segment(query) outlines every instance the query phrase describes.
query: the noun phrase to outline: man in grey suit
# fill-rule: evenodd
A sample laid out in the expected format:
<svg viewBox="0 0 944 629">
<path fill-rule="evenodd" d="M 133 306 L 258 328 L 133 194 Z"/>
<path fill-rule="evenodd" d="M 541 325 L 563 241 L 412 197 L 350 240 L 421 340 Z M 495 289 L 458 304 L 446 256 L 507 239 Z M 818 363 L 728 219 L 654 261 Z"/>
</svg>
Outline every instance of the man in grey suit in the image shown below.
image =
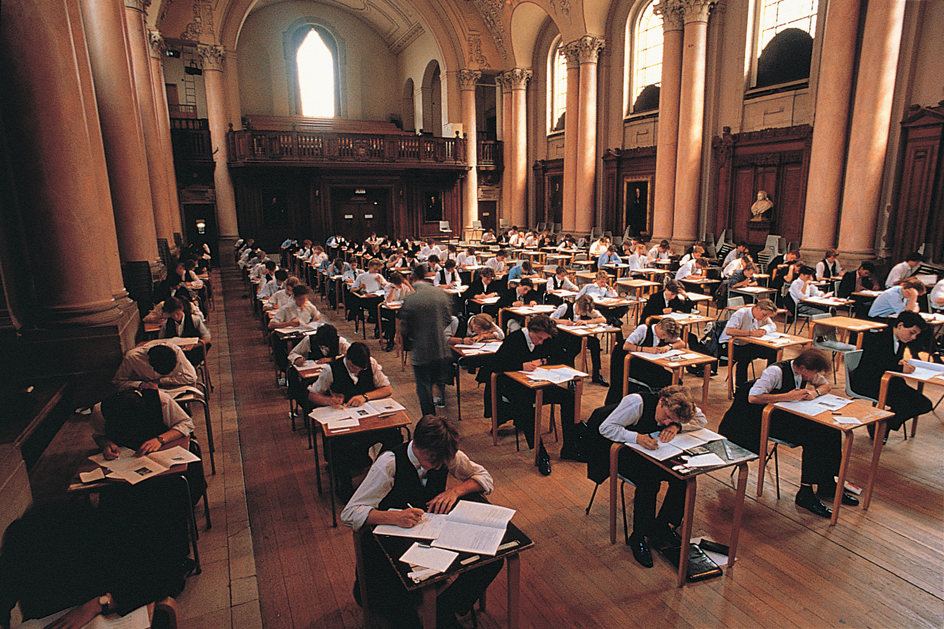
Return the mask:
<svg viewBox="0 0 944 629">
<path fill-rule="evenodd" d="M 433 286 L 426 278 L 427 267 L 419 264 L 413 271 L 411 279 L 415 292 L 405 298 L 400 313 L 400 331 L 406 347 L 410 349 L 418 397 L 423 415 L 435 415 L 435 407 L 432 394 L 433 383 L 438 384 L 441 401 L 445 399 L 445 385 L 448 380 L 451 364 L 445 329 L 452 321 L 452 299 L 446 292 Z"/>
</svg>

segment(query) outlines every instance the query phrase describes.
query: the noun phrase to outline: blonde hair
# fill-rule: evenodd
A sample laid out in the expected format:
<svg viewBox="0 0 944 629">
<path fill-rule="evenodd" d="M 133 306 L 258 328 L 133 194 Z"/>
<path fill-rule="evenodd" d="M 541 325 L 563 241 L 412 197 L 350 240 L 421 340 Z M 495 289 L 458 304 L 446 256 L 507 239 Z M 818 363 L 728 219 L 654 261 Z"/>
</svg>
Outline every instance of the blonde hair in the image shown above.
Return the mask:
<svg viewBox="0 0 944 629">
<path fill-rule="evenodd" d="M 688 392 L 687 388 L 681 385 L 671 385 L 660 390 L 658 394 L 664 409 L 670 412 L 683 423 L 687 423 L 691 421 L 695 418 L 695 406 Z"/>
<path fill-rule="evenodd" d="M 475 329 L 484 332 L 492 330 L 495 326 L 494 320 L 489 314 L 483 313 L 475 315 L 469 319 L 468 325 L 469 329 Z"/>
<path fill-rule="evenodd" d="M 681 327 L 678 321 L 670 317 L 664 317 L 657 322 L 662 331 L 669 335 L 669 338 L 674 342 L 680 339 Z"/>
</svg>

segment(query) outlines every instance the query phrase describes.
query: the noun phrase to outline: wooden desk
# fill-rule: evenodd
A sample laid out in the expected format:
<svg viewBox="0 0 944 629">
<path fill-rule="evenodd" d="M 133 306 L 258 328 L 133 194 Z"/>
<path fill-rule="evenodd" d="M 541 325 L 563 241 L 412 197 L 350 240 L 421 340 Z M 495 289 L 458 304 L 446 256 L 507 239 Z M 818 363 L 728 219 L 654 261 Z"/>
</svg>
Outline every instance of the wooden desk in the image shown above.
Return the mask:
<svg viewBox="0 0 944 629">
<path fill-rule="evenodd" d="M 669 315 L 655 315 L 648 317 L 646 323 L 658 321 L 664 318 L 672 318 L 677 322 L 684 332 L 686 328 L 693 325 L 697 325 L 714 321 L 712 317 L 695 313 L 673 313 Z M 684 335 L 681 340 L 685 340 Z"/>
<path fill-rule="evenodd" d="M 748 297 L 756 301 L 760 299 L 769 297 L 775 294 L 777 290 L 758 286 L 746 286 L 739 288 L 730 288 L 728 292 Z"/>
<path fill-rule="evenodd" d="M 733 566 L 735 562 L 743 511 L 743 506 L 748 474 L 748 462 L 763 458 L 723 438 L 704 445 L 726 462 L 721 466 L 698 468 L 684 474 L 672 469 L 679 461 L 668 460 L 660 461 L 636 450 L 632 453 L 646 458 L 675 477 L 686 481 L 686 493 L 684 513 L 681 529 L 679 533 L 685 547 L 690 542 L 694 516 L 694 505 L 697 493 L 697 477 L 705 473 L 722 469 L 735 465 L 738 469 L 738 481 L 729 543 L 728 566 Z M 630 447 L 623 443 L 614 443 L 610 448 L 610 544 L 615 544 L 618 471 L 618 459 L 620 450 Z M 683 550 L 680 554 L 677 578 L 677 586 L 682 587 L 686 581 L 689 553 Z M 721 442 L 726 442 L 733 457 L 729 459 Z"/>
<path fill-rule="evenodd" d="M 878 399 L 876 406 L 881 409 L 885 409 L 889 383 L 894 377 L 899 377 L 909 381 L 917 383 L 917 389 L 919 393 L 923 393 L 924 384 L 929 383 L 944 386 L 944 378 L 939 377 L 935 377 L 928 379 L 921 378 L 911 374 L 907 374 L 900 372 L 887 371 L 882 377 Z M 916 432 L 917 417 L 914 417 L 912 425 L 912 437 Z M 866 507 L 871 496 L 868 494 L 865 503 Z"/>
<path fill-rule="evenodd" d="M 521 386 L 535 391 L 534 420 L 534 459 L 533 463 L 536 467 L 541 449 L 539 446 L 542 432 L 543 408 L 543 389 L 556 384 L 544 381 L 532 381 L 526 374 L 518 372 L 497 372 L 491 374 L 492 433 L 493 439 L 493 446 L 497 446 L 498 432 L 498 391 L 497 382 L 498 376 L 504 376 Z M 581 415 L 581 403 L 584 380 L 584 376 L 576 376 L 571 380 L 575 382 L 574 423 L 578 422 Z M 547 365 L 543 368 L 550 369 L 570 367 L 566 365 Z M 562 416 L 561 421 L 565 421 Z"/>
<path fill-rule="evenodd" d="M 526 326 L 529 318 L 537 314 L 545 314 L 549 315 L 556 310 L 556 306 L 539 304 L 535 306 L 525 306 L 506 308 L 501 308 L 498 314 L 498 326 L 505 331 L 505 320 L 509 313 L 515 315 L 524 317 L 525 324 L 522 327 Z"/>
<path fill-rule="evenodd" d="M 588 337 L 604 334 L 608 335 L 617 333 L 620 329 L 606 324 L 600 324 L 591 326 L 581 325 L 565 325 L 558 323 L 558 330 L 577 337 L 581 339 L 580 362 L 579 371 L 586 371 L 586 357 Z"/>
<path fill-rule="evenodd" d="M 853 300 L 830 297 L 809 297 L 801 300 L 801 303 L 806 303 L 820 308 L 824 308 L 830 311 L 837 308 L 851 308 L 854 304 Z"/>
<path fill-rule="evenodd" d="M 480 356 L 484 357 L 494 355 L 494 351 L 473 350 L 466 348 L 460 348 L 450 344 L 450 349 L 454 355 L 456 367 L 456 386 L 457 408 L 457 420 L 462 421 L 462 412 L 461 391 L 460 387 L 461 373 L 464 368 L 464 363 L 471 362 L 471 359 Z"/>
<path fill-rule="evenodd" d="M 623 263 L 617 264 L 613 263 L 609 263 L 603 265 L 602 269 L 608 271 L 612 271 L 618 279 L 624 276 L 629 274 L 631 268 L 629 264 Z"/>
<path fill-rule="evenodd" d="M 458 575 L 473 569 L 504 559 L 506 563 L 507 587 L 507 609 L 509 629 L 517 629 L 519 616 L 520 562 L 519 555 L 522 551 L 532 547 L 534 543 L 515 524 L 509 523 L 502 541 L 502 546 L 515 542 L 514 546 L 499 550 L 494 556 L 478 555 L 461 552 L 446 572 L 437 574 L 418 583 L 414 582 L 409 576 L 411 567 L 398 560 L 417 539 L 378 535 L 374 536 L 385 556 L 397 573 L 404 588 L 408 591 L 421 590 L 423 595 L 420 613 L 424 629 L 436 629 L 436 600 L 439 593 Z M 355 534 L 355 547 L 358 565 L 358 573 L 363 574 L 363 560 L 361 554 L 361 540 L 357 537 L 364 534 L 373 535 L 373 530 Z M 368 601 L 363 578 L 360 580 L 362 601 Z M 479 557 L 473 561 L 462 563 L 473 557 Z M 479 604 L 484 608 L 484 596 Z"/>
<path fill-rule="evenodd" d="M 412 421 L 405 411 L 400 410 L 389 415 L 377 416 L 361 419 L 357 427 L 332 430 L 313 417 L 309 416 L 309 421 L 311 421 L 319 428 L 318 432 L 322 435 L 322 443 L 325 449 L 325 457 L 328 464 L 329 482 L 330 486 L 328 492 L 330 496 L 332 517 L 332 526 L 337 528 L 337 519 L 334 489 L 334 475 L 328 438 L 367 433 L 374 431 L 390 428 L 400 428 L 411 425 Z M 319 450 L 316 438 L 313 445 L 316 469 L 316 482 L 319 496 L 322 492 L 321 474 Z"/>
<path fill-rule="evenodd" d="M 737 339 L 763 347 L 777 350 L 777 361 L 782 360 L 783 352 L 784 348 L 808 345 L 812 344 L 813 339 L 777 333 L 779 335 L 774 339 L 765 339 L 757 337 L 745 336 L 738 336 Z M 733 381 L 734 373 L 733 369 L 734 363 L 734 337 L 728 343 L 728 398 L 732 400 L 734 384 Z"/>
<path fill-rule="evenodd" d="M 829 326 L 843 331 L 841 342 L 846 342 L 849 333 L 853 332 L 857 333 L 856 350 L 861 349 L 863 342 L 865 332 L 883 328 L 888 324 L 866 320 L 842 316 L 835 316 L 813 321 L 814 325 L 809 326 L 809 338 L 814 339 L 813 330 L 815 326 Z"/>
<path fill-rule="evenodd" d="M 550 264 L 566 266 L 569 264 L 574 254 L 568 253 L 567 254 L 561 253 L 557 253 L 555 254 L 548 254 L 545 259 L 546 264 Z"/>
<path fill-rule="evenodd" d="M 662 354 L 648 353 L 635 354 L 631 352 L 626 355 L 624 362 L 623 398 L 629 393 L 629 369 L 630 361 L 634 356 L 652 363 L 665 369 L 672 374 L 672 385 L 680 384 L 682 371 L 685 367 L 704 365 L 702 405 L 706 405 L 711 373 L 710 364 L 717 362 L 717 358 L 691 351 L 686 351 L 687 354 L 697 355 L 699 358 L 675 359 L 678 355 L 667 358 L 662 357 Z"/>
<path fill-rule="evenodd" d="M 623 288 L 635 291 L 635 295 L 637 299 L 642 297 L 641 293 L 645 292 L 647 294 L 651 293 L 651 290 L 657 288 L 662 285 L 660 283 L 643 279 L 634 279 L 620 278 L 615 281 L 615 285 L 619 288 Z"/>
<path fill-rule="evenodd" d="M 778 407 L 774 404 L 767 404 L 762 414 L 760 445 L 763 455 L 758 457 L 759 464 L 757 486 L 757 495 L 762 496 L 766 461 L 767 446 L 770 430 L 771 414 L 776 410 L 822 424 L 841 431 L 844 436 L 840 468 L 836 483 L 836 490 L 832 506 L 831 526 L 837 524 L 846 474 L 853 443 L 853 430 L 862 426 L 877 423 L 874 440 L 872 458 L 863 506 L 863 509 L 867 509 L 871 494 L 886 431 L 886 418 L 893 417 L 894 413 L 873 407 L 867 400 L 856 399 L 840 410 L 841 416 L 856 417 L 861 423 L 853 425 L 836 423 L 831 412 L 825 411 L 816 415 L 809 415 L 793 410 Z"/>
</svg>

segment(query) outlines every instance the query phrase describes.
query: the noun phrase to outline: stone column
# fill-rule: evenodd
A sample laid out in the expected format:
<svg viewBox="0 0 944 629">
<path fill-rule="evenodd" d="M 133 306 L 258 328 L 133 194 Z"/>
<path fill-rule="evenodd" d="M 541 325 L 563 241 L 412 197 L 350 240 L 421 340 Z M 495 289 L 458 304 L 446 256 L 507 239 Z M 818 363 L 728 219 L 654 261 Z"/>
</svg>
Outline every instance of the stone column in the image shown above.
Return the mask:
<svg viewBox="0 0 944 629">
<path fill-rule="evenodd" d="M 675 198 L 676 165 L 678 146 L 680 97 L 682 73 L 683 21 L 681 6 L 678 0 L 662 0 L 654 9 L 662 16 L 664 33 L 659 106 L 656 166 L 653 201 L 653 223 L 650 227 L 654 240 L 670 239 L 673 233 Z"/>
<path fill-rule="evenodd" d="M 578 148 L 580 105 L 580 83 L 579 42 L 571 42 L 563 47 L 562 51 L 567 61 L 567 90 L 565 116 L 564 145 L 564 168 L 562 192 L 562 233 L 573 233 L 576 229 L 577 220 L 576 205 Z"/>
<path fill-rule="evenodd" d="M 157 237 L 166 239 L 169 247 L 174 246 L 172 217 L 165 166 L 151 82 L 149 37 L 145 25 L 145 11 L 148 0 L 124 0 L 130 55 L 146 149 L 147 163 L 153 211 Z"/>
<path fill-rule="evenodd" d="M 673 239 L 679 246 L 691 244 L 697 239 L 700 199 L 701 161 L 703 144 L 707 35 L 709 12 L 715 0 L 682 0 L 684 15 L 684 45 L 682 64 L 679 116 L 678 148 L 675 178 L 675 207 L 673 227 Z"/>
<path fill-rule="evenodd" d="M 3 120 L 10 149 L 16 154 L 11 164 L 32 276 L 43 283 L 36 287 L 30 319 L 41 329 L 63 329 L 117 324 L 121 316 L 114 298 L 108 267 L 103 268 L 101 243 L 106 239 L 101 213 L 110 211 L 107 193 L 102 200 L 98 177 L 106 169 L 100 148 L 97 153 L 90 137 L 86 100 L 92 96 L 83 86 L 81 63 L 89 64 L 86 50 L 76 48 L 74 36 L 81 31 L 77 3 L 73 2 L 74 14 L 63 0 L 20 0 L 0 4 L 0 58 L 3 64 Z M 65 359 L 59 353 L 54 363 Z"/>
<path fill-rule="evenodd" d="M 596 222 L 596 212 L 594 203 L 595 177 L 597 158 L 596 136 L 597 114 L 597 72 L 599 55 L 605 45 L 605 40 L 587 35 L 577 41 L 580 67 L 579 74 L 579 99 L 576 174 L 575 209 L 575 231 L 579 233 L 589 233 Z"/>
<path fill-rule="evenodd" d="M 859 14 L 861 0 L 830 0 L 822 33 L 823 41 L 815 104 L 815 120 L 812 141 L 802 240 L 802 249 L 818 259 L 821 252 L 835 245 L 841 197 L 853 72 L 855 59 Z"/>
<path fill-rule="evenodd" d="M 148 174 L 144 136 L 126 46 L 124 11 L 119 0 L 82 0 L 82 6 L 97 100 L 119 249 L 121 260 L 127 262 L 147 261 L 151 264 L 158 259 L 157 240 Z"/>
<path fill-rule="evenodd" d="M 513 187 L 512 164 L 512 149 L 514 142 L 513 136 L 512 93 L 510 80 L 506 72 L 495 77 L 502 90 L 501 99 L 503 140 L 503 162 L 501 208 L 496 219 L 496 235 L 501 230 L 501 220 L 505 219 L 512 223 L 512 209 L 513 205 L 512 196 Z"/>
<path fill-rule="evenodd" d="M 155 111 L 158 128 L 158 134 L 161 144 L 166 176 L 167 190 L 170 206 L 171 219 L 173 231 L 185 236 L 185 232 L 183 228 L 171 139 L 169 111 L 166 93 L 163 62 L 166 49 L 160 32 L 156 30 L 149 30 L 150 58 L 150 73 L 152 81 L 152 89 L 155 102 Z"/>
<path fill-rule="evenodd" d="M 511 209 L 510 217 L 512 225 L 527 228 L 527 212 L 528 208 L 527 185 L 528 166 L 527 161 L 527 122 L 526 91 L 528 83 L 532 77 L 532 71 L 524 68 L 515 68 L 506 73 L 511 86 L 512 94 L 512 147 L 511 154 L 512 164 L 509 170 L 506 166 L 506 172 L 510 171 L 512 184 L 510 197 Z"/>
<path fill-rule="evenodd" d="M 473 221 L 478 219 L 477 143 L 476 92 L 476 85 L 482 74 L 479 70 L 461 69 L 457 75 L 462 102 L 462 116 L 463 126 L 466 137 L 466 158 L 469 169 L 464 181 L 463 199 L 462 224 L 452 229 L 461 235 L 466 228 L 471 227 Z"/>
<path fill-rule="evenodd" d="M 905 2 L 869 2 L 867 10 L 863 40 L 869 43 L 861 48 L 847 157 L 839 233 L 839 253 L 856 261 L 872 256 L 874 252 L 876 228 L 882 200 L 882 182 L 887 152 L 893 100 L 905 8 Z"/>
<path fill-rule="evenodd" d="M 215 163 L 214 178 L 216 197 L 217 220 L 219 231 L 219 251 L 229 251 L 228 245 L 235 242 L 238 237 L 238 230 L 234 190 L 228 167 L 227 133 L 229 121 L 225 93 L 225 85 L 224 68 L 226 52 L 225 47 L 218 45 L 199 45 L 198 49 L 203 62 L 208 118 Z"/>
</svg>

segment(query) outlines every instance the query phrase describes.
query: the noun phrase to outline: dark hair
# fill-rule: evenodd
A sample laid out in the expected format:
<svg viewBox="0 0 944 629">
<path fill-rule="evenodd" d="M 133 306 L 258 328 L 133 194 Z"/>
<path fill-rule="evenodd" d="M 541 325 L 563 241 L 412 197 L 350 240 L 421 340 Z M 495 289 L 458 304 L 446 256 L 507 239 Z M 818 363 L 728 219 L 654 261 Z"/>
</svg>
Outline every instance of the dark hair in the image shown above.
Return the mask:
<svg viewBox="0 0 944 629">
<path fill-rule="evenodd" d="M 368 345 L 362 342 L 354 342 L 348 349 L 346 353 L 346 358 L 355 366 L 365 370 L 370 364 L 370 351 Z"/>
<path fill-rule="evenodd" d="M 873 262 L 868 261 L 864 261 L 860 264 L 860 268 L 865 270 L 872 274 L 876 274 L 876 268 Z"/>
<path fill-rule="evenodd" d="M 506 257 L 507 255 L 506 251 L 504 250 L 500 250 L 494 255 L 497 257 L 501 256 L 502 257 Z"/>
<path fill-rule="evenodd" d="M 669 246 L 669 244 L 668 240 L 663 239 L 660 243 L 659 246 L 661 248 L 668 248 Z"/>
<path fill-rule="evenodd" d="M 924 260 L 923 256 L 917 252 L 909 253 L 905 259 L 907 261 L 914 261 L 923 262 Z"/>
<path fill-rule="evenodd" d="M 428 270 L 427 266 L 424 264 L 418 264 L 412 271 L 411 275 L 411 279 L 413 282 L 420 281 L 425 281 Z"/>
<path fill-rule="evenodd" d="M 451 258 L 450 258 L 445 261 L 444 266 L 446 269 L 450 269 L 456 267 L 456 260 Z"/>
<path fill-rule="evenodd" d="M 265 262 L 265 268 L 268 270 L 273 271 L 277 268 L 277 264 L 273 261 L 269 260 Z"/>
<path fill-rule="evenodd" d="M 528 287 L 532 289 L 534 288 L 533 281 L 529 278 L 521 278 L 519 281 L 519 285 Z"/>
<path fill-rule="evenodd" d="M 434 415 L 425 415 L 417 423 L 414 429 L 413 440 L 415 449 L 419 449 L 430 458 L 429 462 L 437 466 L 448 465 L 454 458 L 458 450 L 458 431 L 446 418 Z"/>
<path fill-rule="evenodd" d="M 177 355 L 173 349 L 169 346 L 164 344 L 156 344 L 147 351 L 149 365 L 158 373 L 163 376 L 168 374 L 174 370 L 178 363 Z"/>
<path fill-rule="evenodd" d="M 821 351 L 814 349 L 806 349 L 792 360 L 797 365 L 819 373 L 825 373 L 831 369 L 831 362 Z"/>
<path fill-rule="evenodd" d="M 494 279 L 495 275 L 494 269 L 490 267 L 487 267 L 480 269 L 479 274 L 480 278 L 486 277 L 490 279 Z"/>
<path fill-rule="evenodd" d="M 811 267 L 807 265 L 800 266 L 799 273 L 801 275 L 808 275 L 815 276 L 815 270 Z"/>
<path fill-rule="evenodd" d="M 163 302 L 162 309 L 163 313 L 171 313 L 183 309 L 183 302 L 176 297 L 169 297 Z"/>
<path fill-rule="evenodd" d="M 330 324 L 325 324 L 320 326 L 310 340 L 311 345 L 318 347 L 323 346 L 328 348 L 330 353 L 334 356 L 338 355 L 339 340 L 339 336 L 336 328 Z"/>
<path fill-rule="evenodd" d="M 524 260 L 521 264 L 522 270 L 526 272 L 531 272 L 532 270 L 532 265 L 530 261 L 528 260 Z"/>
<path fill-rule="evenodd" d="M 555 270 L 555 274 L 565 274 L 567 273 L 567 269 L 563 266 L 559 264 Z"/>
<path fill-rule="evenodd" d="M 680 282 L 674 279 L 671 279 L 665 282 L 664 290 L 672 292 L 677 294 L 683 291 L 683 288 Z"/>
<path fill-rule="evenodd" d="M 926 330 L 928 326 L 927 322 L 916 312 L 905 310 L 898 314 L 894 321 L 893 328 L 900 324 L 907 328 L 909 328 L 917 326 L 922 331 Z"/>
<path fill-rule="evenodd" d="M 311 293 L 310 287 L 305 284 L 299 284 L 293 288 L 293 296 L 300 296 L 307 295 Z"/>
<path fill-rule="evenodd" d="M 389 280 L 393 285 L 398 286 L 402 285 L 404 278 L 403 274 L 397 271 L 393 271 L 390 275 Z"/>
<path fill-rule="evenodd" d="M 534 316 L 528 321 L 527 328 L 529 332 L 547 333 L 552 337 L 557 336 L 557 326 L 555 321 L 545 314 L 539 314 Z"/>
<path fill-rule="evenodd" d="M 275 280 L 283 282 L 288 278 L 288 272 L 284 269 L 278 269 L 275 273 Z"/>
</svg>

